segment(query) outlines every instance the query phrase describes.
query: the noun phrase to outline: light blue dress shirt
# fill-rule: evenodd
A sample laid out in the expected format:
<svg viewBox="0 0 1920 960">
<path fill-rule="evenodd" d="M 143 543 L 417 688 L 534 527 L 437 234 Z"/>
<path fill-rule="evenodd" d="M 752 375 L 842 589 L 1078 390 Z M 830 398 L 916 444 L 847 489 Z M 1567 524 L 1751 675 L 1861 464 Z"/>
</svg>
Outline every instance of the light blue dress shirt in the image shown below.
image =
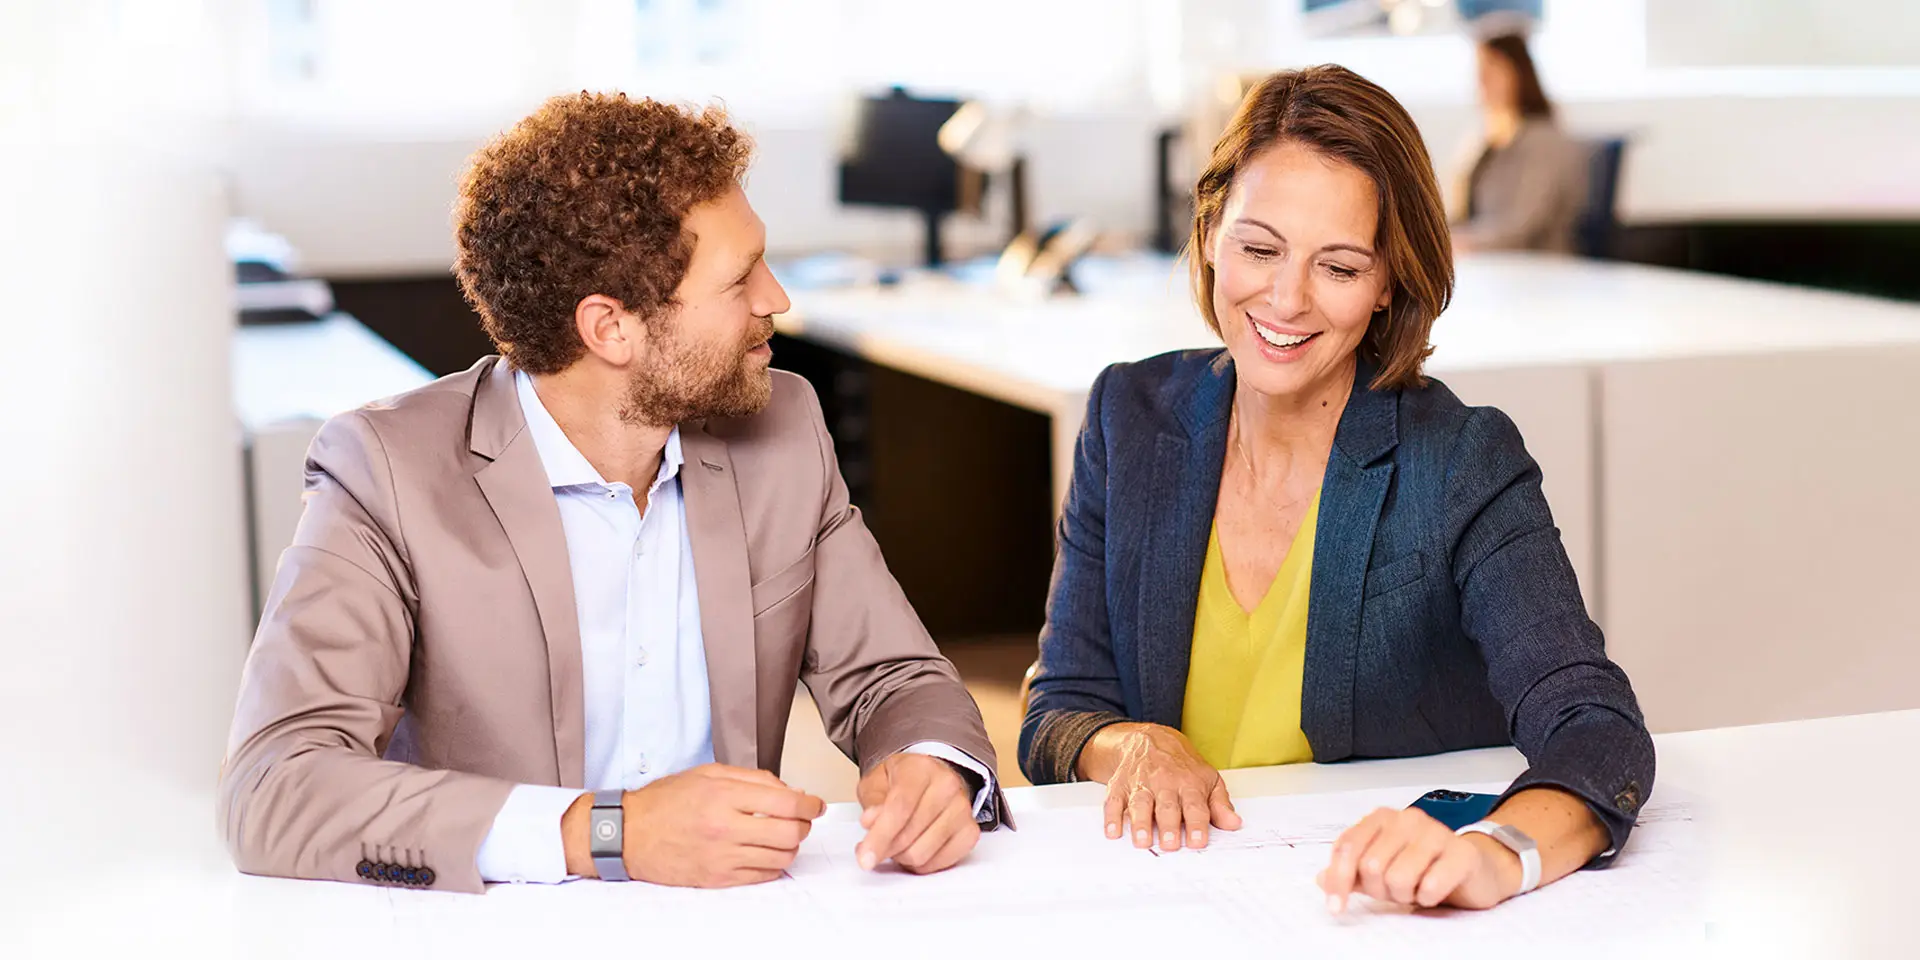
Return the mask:
<svg viewBox="0 0 1920 960">
<path fill-rule="evenodd" d="M 557 502 L 568 550 L 580 634 L 585 702 L 585 789 L 637 789 L 656 779 L 713 761 L 710 692 L 694 565 L 679 478 L 683 458 L 678 427 L 669 436 L 642 514 L 627 483 L 606 482 L 566 436 L 542 403 L 527 373 L 515 372 L 518 400 Z M 514 787 L 479 850 L 475 864 L 484 880 L 551 883 L 567 880 L 560 817 L 583 791 L 545 785 L 521 784 Z M 946 743 L 924 742 L 907 749 L 943 758 L 974 772 L 985 785 L 974 801 L 976 819 L 992 794 L 992 775 L 979 761 Z"/>
</svg>

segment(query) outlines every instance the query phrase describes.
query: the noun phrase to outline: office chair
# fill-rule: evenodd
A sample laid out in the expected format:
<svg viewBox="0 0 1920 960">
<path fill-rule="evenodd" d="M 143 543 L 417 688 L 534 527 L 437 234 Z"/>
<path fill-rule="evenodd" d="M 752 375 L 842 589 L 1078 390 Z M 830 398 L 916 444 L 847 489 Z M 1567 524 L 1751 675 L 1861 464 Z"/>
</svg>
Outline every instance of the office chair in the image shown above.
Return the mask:
<svg viewBox="0 0 1920 960">
<path fill-rule="evenodd" d="M 1575 227 L 1575 239 L 1580 255 L 1591 258 L 1605 258 L 1611 255 L 1614 235 L 1618 226 L 1616 211 L 1617 192 L 1626 141 L 1624 137 L 1609 137 L 1591 141 L 1587 199 Z"/>
</svg>

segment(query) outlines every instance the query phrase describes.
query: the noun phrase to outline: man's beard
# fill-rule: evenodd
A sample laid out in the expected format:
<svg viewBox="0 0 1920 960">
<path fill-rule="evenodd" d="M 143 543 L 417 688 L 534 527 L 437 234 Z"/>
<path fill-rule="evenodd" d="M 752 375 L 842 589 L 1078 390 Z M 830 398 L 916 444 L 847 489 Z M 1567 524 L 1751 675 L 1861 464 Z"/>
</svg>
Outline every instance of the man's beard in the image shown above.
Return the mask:
<svg viewBox="0 0 1920 960">
<path fill-rule="evenodd" d="M 678 324 L 654 324 L 660 333 L 649 332 L 649 360 L 634 375 L 619 416 L 626 422 L 665 426 L 700 419 L 749 416 L 764 410 L 771 398 L 771 376 L 765 363 L 747 352 L 772 337 L 772 320 L 761 320 L 734 346 L 712 348 L 691 344 L 682 336 Z"/>
</svg>

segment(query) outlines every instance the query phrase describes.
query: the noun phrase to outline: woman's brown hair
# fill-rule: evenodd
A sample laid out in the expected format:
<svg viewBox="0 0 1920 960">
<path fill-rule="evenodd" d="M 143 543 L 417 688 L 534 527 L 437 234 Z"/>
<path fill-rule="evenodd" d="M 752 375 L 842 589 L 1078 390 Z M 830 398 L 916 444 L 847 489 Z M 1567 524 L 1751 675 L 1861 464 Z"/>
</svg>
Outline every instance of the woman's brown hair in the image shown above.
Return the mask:
<svg viewBox="0 0 1920 960">
<path fill-rule="evenodd" d="M 1452 248 L 1446 216 L 1429 155 L 1410 115 L 1387 91 L 1342 66 L 1324 65 L 1277 73 L 1260 82 L 1246 96 L 1212 151 L 1210 161 L 1196 183 L 1194 223 L 1188 249 L 1194 294 L 1207 325 L 1218 335 L 1221 327 L 1212 307 L 1215 273 L 1204 252 L 1240 171 L 1255 157 L 1283 143 L 1298 143 L 1362 171 L 1374 182 L 1378 199 L 1376 247 L 1393 285 L 1389 306 L 1373 317 L 1358 352 L 1377 367 L 1372 389 L 1403 389 L 1423 386 L 1422 365 L 1432 351 L 1427 339 L 1435 318 L 1448 306 L 1453 286 Z"/>
<path fill-rule="evenodd" d="M 1516 109 L 1522 118 L 1550 118 L 1553 114 L 1553 107 L 1543 88 L 1524 36 L 1517 34 L 1506 34 L 1483 40 L 1482 48 L 1505 61 L 1513 69 L 1515 76 Z"/>
</svg>

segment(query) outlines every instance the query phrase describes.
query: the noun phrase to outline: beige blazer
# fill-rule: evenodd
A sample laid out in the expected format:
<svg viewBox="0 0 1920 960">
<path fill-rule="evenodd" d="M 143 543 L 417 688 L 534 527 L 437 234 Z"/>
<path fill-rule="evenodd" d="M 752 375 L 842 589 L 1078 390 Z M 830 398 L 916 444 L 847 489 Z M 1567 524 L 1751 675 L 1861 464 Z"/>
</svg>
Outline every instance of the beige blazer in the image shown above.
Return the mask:
<svg viewBox="0 0 1920 960">
<path fill-rule="evenodd" d="M 1510 144 L 1492 153 L 1475 177 L 1474 167 L 1485 149 L 1485 143 L 1468 159 L 1462 172 L 1466 187 L 1455 215 L 1453 234 L 1485 250 L 1529 250 L 1574 253 L 1576 224 L 1586 205 L 1591 148 L 1568 137 L 1552 120 L 1530 119 L 1523 122 Z M 1464 210 L 1466 193 L 1471 193 L 1474 214 L 1468 219 Z"/>
<path fill-rule="evenodd" d="M 509 364 L 489 356 L 470 370 L 328 421 L 309 448 L 304 514 L 277 571 L 243 676 L 219 790 L 219 822 L 238 867 L 246 873 L 356 881 L 362 861 L 430 869 L 435 889 L 481 891 L 475 855 L 513 784 L 582 786 L 585 768 L 581 654 L 568 554 L 558 508 L 519 407 Z M 808 685 L 835 745 L 866 769 L 918 740 L 949 742 L 992 768 L 996 762 L 977 707 L 891 577 L 839 474 L 817 399 L 805 380 L 775 371 L 771 405 L 755 417 L 683 424 L 682 488 L 695 567 L 711 689 L 714 753 L 720 763 L 777 771 L 796 681 Z"/>
</svg>

